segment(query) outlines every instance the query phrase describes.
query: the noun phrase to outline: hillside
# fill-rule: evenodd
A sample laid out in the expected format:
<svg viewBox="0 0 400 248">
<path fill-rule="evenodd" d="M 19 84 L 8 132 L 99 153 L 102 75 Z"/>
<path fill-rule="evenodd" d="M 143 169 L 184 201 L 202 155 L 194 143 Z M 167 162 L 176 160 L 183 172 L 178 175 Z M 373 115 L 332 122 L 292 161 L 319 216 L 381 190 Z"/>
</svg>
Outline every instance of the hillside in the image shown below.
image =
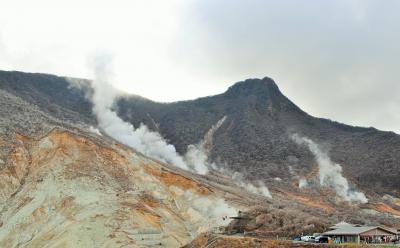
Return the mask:
<svg viewBox="0 0 400 248">
<path fill-rule="evenodd" d="M 129 245 L 137 247 L 179 247 L 189 242 L 198 234 L 214 227 L 224 226 L 230 223 L 222 217 L 237 214 L 237 209 L 245 209 L 261 199 L 243 196 L 242 190 L 232 185 L 221 185 L 179 169 L 150 159 L 106 137 L 91 132 L 83 126 L 64 122 L 16 96 L 0 90 L 2 104 L 0 122 L 0 247 L 120 247 Z"/>
<path fill-rule="evenodd" d="M 308 115 L 283 95 L 276 84 L 269 78 L 248 80 L 237 83 L 222 94 L 190 101 L 171 103 L 157 103 L 138 96 L 121 96 L 115 108 L 123 119 L 137 126 L 142 122 L 152 129 L 158 131 L 174 145 L 179 153 L 184 154 L 188 145 L 198 143 L 215 123 L 227 116 L 220 127 L 213 133 L 209 156 L 220 168 L 205 175 L 199 175 L 147 157 L 98 131 L 96 118 L 92 112 L 90 81 L 39 74 L 0 71 L 0 225 L 0 247 L 42 247 L 44 243 L 51 247 L 121 247 L 125 245 L 148 247 L 159 245 L 163 247 L 176 247 L 185 245 L 194 240 L 201 240 L 203 233 L 225 225 L 228 233 L 245 232 L 266 237 L 287 236 L 323 231 L 330 225 L 343 220 L 354 223 L 395 226 L 400 226 L 399 174 L 400 162 L 400 135 L 371 128 L 353 127 Z M 330 159 L 343 167 L 343 176 L 348 179 L 351 192 L 358 190 L 367 196 L 369 202 L 357 203 L 343 201 L 333 187 L 321 187 L 318 182 L 319 159 L 307 146 L 295 141 L 293 134 L 309 138 L 328 151 Z M 245 182 L 265 181 L 272 195 L 272 199 L 252 192 L 236 177 L 232 177 L 222 169 L 243 173 Z M 300 188 L 298 179 L 307 179 L 310 186 Z M 232 221 L 227 217 L 238 216 L 244 217 Z"/>
<path fill-rule="evenodd" d="M 354 127 L 323 119 L 313 117 L 304 112 L 282 94 L 274 81 L 268 78 L 262 79 L 251 79 L 235 84 L 224 93 L 219 95 L 188 101 L 165 104 L 156 103 L 136 97 L 132 97 L 121 99 L 118 106 L 120 115 L 126 120 L 136 125 L 142 122 L 149 126 L 158 130 L 177 147 L 178 151 L 183 153 L 189 144 L 197 143 L 212 125 L 226 115 L 228 119 L 214 135 L 214 148 L 211 156 L 213 160 L 217 160 L 234 170 L 243 172 L 248 178 L 255 179 L 270 180 L 275 177 L 279 177 L 286 181 L 293 179 L 293 176 L 306 176 L 312 169 L 314 158 L 307 148 L 295 144 L 290 136 L 295 133 L 305 136 L 326 147 L 333 161 L 342 165 L 345 175 L 351 179 L 357 185 L 366 189 L 372 189 L 376 192 L 382 194 L 387 193 L 399 197 L 400 179 L 400 135 L 390 132 L 384 132 L 371 128 Z M 153 123 L 158 123 L 156 128 Z"/>
<path fill-rule="evenodd" d="M 306 175 L 312 170 L 314 158 L 306 147 L 297 145 L 290 137 L 294 133 L 305 136 L 326 147 L 332 159 L 343 167 L 344 173 L 355 184 L 365 189 L 370 189 L 379 194 L 389 194 L 399 197 L 400 177 L 400 135 L 390 132 L 385 132 L 370 128 L 353 127 L 328 120 L 313 117 L 304 112 L 282 94 L 275 82 L 268 78 L 261 79 L 251 79 L 235 84 L 222 94 L 189 101 L 170 103 L 157 103 L 138 96 L 127 96 L 120 98 L 117 106 L 120 116 L 137 127 L 141 123 L 146 124 L 150 129 L 157 130 L 174 145 L 181 154 L 185 153 L 188 145 L 199 142 L 210 127 L 223 117 L 227 116 L 226 120 L 214 135 L 214 146 L 211 152 L 211 160 L 218 161 L 234 171 L 242 171 L 249 179 L 261 179 L 267 181 L 277 177 L 287 180 Z M 13 72 L 0 72 L 0 88 L 37 106 L 44 112 L 70 123 L 83 123 L 95 125 L 96 121 L 91 111 L 92 105 L 86 97 L 91 92 L 88 81 L 58 77 L 50 75 Z"/>
</svg>

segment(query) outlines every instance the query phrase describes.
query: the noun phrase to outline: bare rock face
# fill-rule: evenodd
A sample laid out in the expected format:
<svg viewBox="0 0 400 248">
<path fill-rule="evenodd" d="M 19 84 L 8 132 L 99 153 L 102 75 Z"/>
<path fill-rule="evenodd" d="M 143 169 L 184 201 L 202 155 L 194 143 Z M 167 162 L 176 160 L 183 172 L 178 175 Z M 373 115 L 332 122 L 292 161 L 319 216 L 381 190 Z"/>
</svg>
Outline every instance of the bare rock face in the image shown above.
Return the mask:
<svg viewBox="0 0 400 248">
<path fill-rule="evenodd" d="M 190 101 L 165 104 L 156 103 L 138 96 L 122 97 L 116 106 L 121 117 L 137 126 L 142 122 L 152 129 L 158 131 L 184 153 L 189 144 L 197 144 L 216 122 L 222 119 L 221 126 L 215 131 L 209 150 L 212 161 L 225 165 L 230 170 L 241 172 L 247 180 L 261 180 L 267 183 L 272 199 L 248 192 L 233 178 L 216 171 L 200 176 L 151 159 L 92 130 L 96 125 L 87 96 L 91 94 L 90 82 L 86 80 L 68 79 L 50 75 L 0 71 L 0 247 L 176 247 L 215 242 L 214 236 L 201 234 L 214 230 L 221 231 L 220 226 L 229 233 L 250 233 L 255 235 L 276 237 L 323 231 L 326 227 L 343 220 L 355 223 L 396 227 L 400 225 L 399 175 L 400 137 L 393 133 L 349 126 L 309 116 L 286 98 L 270 78 L 252 79 L 237 83 L 222 94 Z M 318 174 L 318 167 L 313 155 L 306 147 L 296 144 L 289 136 L 295 132 L 330 148 L 332 161 L 342 164 L 344 177 L 368 196 L 369 203 L 355 204 L 339 200 L 332 189 L 311 186 Z M 233 240 L 238 247 L 254 246 L 258 240 Z M 299 187 L 299 178 L 306 180 L 310 187 Z M 234 239 L 226 237 L 217 242 L 223 243 Z M 242 218 L 231 221 L 230 217 L 238 215 Z"/>
<path fill-rule="evenodd" d="M 184 154 L 190 144 L 197 144 L 212 126 L 226 115 L 226 120 L 214 135 L 213 148 L 210 152 L 211 159 L 225 165 L 228 169 L 241 172 L 248 180 L 262 180 L 266 183 L 271 183 L 276 176 L 291 184 L 301 176 L 305 176 L 312 170 L 315 163 L 314 157 L 306 147 L 297 145 L 290 137 L 295 133 L 309 138 L 327 148 L 333 161 L 342 165 L 344 176 L 355 185 L 366 191 L 370 190 L 381 195 L 388 194 L 399 198 L 400 179 L 400 135 L 390 132 L 384 132 L 371 128 L 354 127 L 325 119 L 312 117 L 303 111 L 281 93 L 276 83 L 268 77 L 261 79 L 250 79 L 234 84 L 223 94 L 186 101 L 167 103 L 159 103 L 137 96 L 122 96 L 116 105 L 120 117 L 137 127 L 142 123 L 159 132 L 174 145 L 179 153 Z M 47 115 L 62 121 L 63 125 L 97 125 L 91 110 L 93 106 L 87 98 L 92 92 L 89 80 L 65 78 L 51 75 L 0 71 L 0 90 L 30 105 L 36 106 L 43 115 Z M 32 130 L 44 121 L 38 121 L 37 125 L 32 125 Z M 24 123 L 18 122 L 17 127 Z"/>
<path fill-rule="evenodd" d="M 222 217 L 236 214 L 236 209 L 219 197 L 206 185 L 136 153 L 122 146 L 79 135 L 73 132 L 56 128 L 46 135 L 37 139 L 17 135 L 7 158 L 7 167 L 0 170 L 0 213 L 2 225 L 0 229 L 0 247 L 119 247 L 124 245 L 178 247 L 187 243 L 198 234 L 211 228 L 226 224 Z"/>
</svg>

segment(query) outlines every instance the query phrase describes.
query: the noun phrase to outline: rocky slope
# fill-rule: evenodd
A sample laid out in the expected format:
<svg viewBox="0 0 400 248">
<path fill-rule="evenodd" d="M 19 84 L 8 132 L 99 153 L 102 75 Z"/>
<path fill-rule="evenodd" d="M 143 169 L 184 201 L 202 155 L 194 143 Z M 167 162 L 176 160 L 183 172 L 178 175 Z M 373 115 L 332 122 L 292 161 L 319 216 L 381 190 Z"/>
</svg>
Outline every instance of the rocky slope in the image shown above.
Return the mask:
<svg viewBox="0 0 400 248">
<path fill-rule="evenodd" d="M 400 179 L 400 136 L 392 132 L 384 132 L 371 128 L 354 127 L 323 119 L 313 117 L 304 112 L 282 94 L 275 82 L 268 78 L 252 79 L 237 83 L 231 87 L 223 94 L 194 100 L 171 103 L 159 103 L 137 96 L 125 96 L 120 98 L 116 107 L 123 119 L 138 127 L 140 123 L 146 124 L 150 129 L 158 131 L 176 147 L 179 153 L 184 154 L 190 144 L 197 144 L 212 126 L 226 115 L 226 120 L 214 135 L 214 145 L 210 156 L 212 161 L 216 161 L 232 170 L 242 172 L 248 179 L 261 179 L 268 183 L 276 177 L 289 181 L 308 175 L 313 169 L 315 165 L 314 157 L 306 147 L 297 144 L 290 138 L 293 133 L 308 137 L 326 149 L 334 162 L 341 164 L 345 176 L 352 182 L 363 190 L 371 190 L 380 194 L 389 194 L 400 198 Z M 31 74 L 16 72 L 0 72 L 0 88 L 38 107 L 44 112 L 69 123 L 84 123 L 95 126 L 96 121 L 91 111 L 92 105 L 86 96 L 92 94 L 88 80 L 71 79 L 41 74 Z"/>
<path fill-rule="evenodd" d="M 315 118 L 304 112 L 282 94 L 276 84 L 270 78 L 252 79 L 237 83 L 231 87 L 224 93 L 219 95 L 188 101 L 165 104 L 156 103 L 136 97 L 122 98 L 118 105 L 120 114 L 126 120 L 136 125 L 142 122 L 151 127 L 156 128 L 175 145 L 180 152 L 184 152 L 188 145 L 198 142 L 211 125 L 226 115 L 226 121 L 214 135 L 214 148 L 211 155 L 212 159 L 227 165 L 230 169 L 243 172 L 248 178 L 265 180 L 267 182 L 276 177 L 293 181 L 293 177 L 306 176 L 313 169 L 314 157 L 306 147 L 298 145 L 291 139 L 291 135 L 296 133 L 309 138 L 320 144 L 328 150 L 332 160 L 342 165 L 345 175 L 357 185 L 365 189 L 371 189 L 382 194 L 387 193 L 399 197 L 400 178 L 400 135 L 390 132 L 384 132 L 371 128 L 354 127 L 323 119 Z"/>
<path fill-rule="evenodd" d="M 168 247 L 178 247 L 190 242 L 198 233 L 228 224 L 226 215 L 236 215 L 237 209 L 245 209 L 256 201 L 257 197 L 246 197 L 241 190 L 233 185 L 221 185 L 206 179 L 150 159 L 106 137 L 90 132 L 83 126 L 65 123 L 56 117 L 43 112 L 38 106 L 33 106 L 20 98 L 4 91 L 0 91 L 2 104 L 0 122 L 0 247 L 151 247 L 155 246 Z"/>
<path fill-rule="evenodd" d="M 263 179 L 272 193 L 272 199 L 251 193 L 228 175 L 217 171 L 201 176 L 151 159 L 95 130 L 96 122 L 91 110 L 92 106 L 87 96 L 91 94 L 90 81 L 70 79 L 50 75 L 0 71 L 0 211 L 0 247 L 153 247 L 157 245 L 164 247 L 178 247 L 188 243 L 201 233 L 227 224 L 227 233 L 245 232 L 263 236 L 286 236 L 323 231 L 327 227 L 342 220 L 364 224 L 381 224 L 394 227 L 400 225 L 400 204 L 398 187 L 399 149 L 399 136 L 393 133 L 347 126 L 307 115 L 282 95 L 274 82 L 267 78 L 262 80 L 250 80 L 236 84 L 223 94 L 191 101 L 166 104 L 156 103 L 138 96 L 123 96 L 116 107 L 123 118 L 137 125 L 141 122 L 162 133 L 182 152 L 191 144 L 195 144 L 225 115 L 226 119 L 214 134 L 211 150 L 211 159 L 231 170 L 241 171 L 248 179 Z M 329 146 L 332 160 L 341 164 L 349 181 L 368 196 L 369 202 L 361 204 L 348 203 L 339 198 L 332 189 L 321 187 L 298 188 L 300 175 L 311 182 L 318 172 L 317 162 L 308 148 L 298 144 L 289 136 L 294 132 L 311 138 L 315 141 Z M 239 209 L 241 218 L 232 220 L 227 217 L 237 216 Z"/>
<path fill-rule="evenodd" d="M 129 245 L 156 245 L 172 247 L 178 247 L 188 242 L 199 233 L 215 226 L 224 225 L 223 216 L 236 213 L 235 208 L 230 206 L 215 193 L 216 189 L 178 172 L 157 163 L 116 144 L 111 144 L 65 130 L 55 129 L 37 140 L 17 134 L 5 160 L 7 164 L 1 171 L 0 177 L 1 187 L 1 212 L 0 247 L 114 247 Z M 1 147 L 10 145 L 1 139 Z"/>
<path fill-rule="evenodd" d="M 353 206 L 343 203 L 341 205 L 319 198 L 317 192 L 298 193 L 272 188 L 273 199 L 267 199 L 242 190 L 222 175 L 199 176 L 156 162 L 110 140 L 77 131 L 63 129 L 56 127 L 42 137 L 32 138 L 16 133 L 12 140 L 1 135 L 0 148 L 8 151 L 1 159 L 5 162 L 0 172 L 0 247 L 9 247 L 178 247 L 186 244 L 203 232 L 211 231 L 218 227 L 228 225 L 227 233 L 245 232 L 268 237 L 295 235 L 304 232 L 317 232 L 342 219 L 365 223 L 381 223 L 392 226 L 397 224 L 388 214 L 370 213 L 376 205 L 370 204 Z M 242 211 L 241 218 L 232 222 L 228 217 L 237 216 L 238 209 Z M 389 210 L 390 206 L 380 203 Z M 353 211 L 360 211 L 356 216 Z"/>
</svg>

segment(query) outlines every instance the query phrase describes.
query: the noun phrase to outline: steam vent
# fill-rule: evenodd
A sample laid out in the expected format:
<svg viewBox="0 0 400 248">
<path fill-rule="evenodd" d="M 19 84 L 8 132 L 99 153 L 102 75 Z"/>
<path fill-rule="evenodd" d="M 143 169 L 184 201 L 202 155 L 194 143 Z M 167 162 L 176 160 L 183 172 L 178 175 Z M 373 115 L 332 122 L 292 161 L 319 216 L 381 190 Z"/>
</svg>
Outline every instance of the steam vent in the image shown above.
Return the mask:
<svg viewBox="0 0 400 248">
<path fill-rule="evenodd" d="M 0 247 L 319 247 L 315 240 L 330 243 L 388 243 L 397 240 L 400 223 L 399 163 L 400 159 L 400 137 L 397 133 L 351 126 L 309 115 L 287 98 L 271 78 L 249 79 L 235 83 L 221 94 L 184 101 L 160 103 L 136 95 L 120 94 L 108 81 L 97 75 L 95 80 L 62 77 L 46 74 L 0 71 Z M 344 220 L 347 226 L 339 225 Z"/>
</svg>

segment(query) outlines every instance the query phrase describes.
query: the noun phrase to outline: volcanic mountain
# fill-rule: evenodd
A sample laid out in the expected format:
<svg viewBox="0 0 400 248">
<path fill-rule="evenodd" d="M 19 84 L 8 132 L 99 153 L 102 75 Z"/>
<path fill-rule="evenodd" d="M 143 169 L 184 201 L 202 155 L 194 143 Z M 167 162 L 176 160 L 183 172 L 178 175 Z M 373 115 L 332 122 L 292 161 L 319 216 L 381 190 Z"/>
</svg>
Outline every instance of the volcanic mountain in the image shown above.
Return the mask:
<svg viewBox="0 0 400 248">
<path fill-rule="evenodd" d="M 274 81 L 270 78 L 250 79 L 235 84 L 222 94 L 193 100 L 169 103 L 158 103 L 139 96 L 121 94 L 113 106 L 119 117 L 137 127 L 142 123 L 152 130 L 158 132 L 176 147 L 178 153 L 185 154 L 189 146 L 201 142 L 213 126 L 222 120 L 221 125 L 212 134 L 212 142 L 209 146 L 209 159 L 220 167 L 206 175 L 198 175 L 152 159 L 114 140 L 99 128 L 90 98 L 93 93 L 90 80 L 60 77 L 44 74 L 0 71 L 0 247 L 37 247 L 47 243 L 51 247 L 116 247 L 126 245 L 175 247 L 186 244 L 200 233 L 229 223 L 226 218 L 242 211 L 243 219 L 231 222 L 227 227 L 230 232 L 246 230 L 271 235 L 293 235 L 303 231 L 321 231 L 329 225 L 344 219 L 350 222 L 395 226 L 399 224 L 400 210 L 400 136 L 392 132 L 385 132 L 370 128 L 355 127 L 308 115 L 282 94 Z M 337 199 L 335 190 L 318 184 L 319 161 L 312 149 L 295 141 L 294 136 L 307 138 L 324 150 L 332 162 L 340 164 L 343 177 L 347 179 L 351 190 L 363 192 L 370 201 L 357 204 Z M 237 182 L 238 178 L 227 175 L 225 171 L 241 174 L 244 182 L 264 182 L 272 192 L 272 199 L 254 194 Z M 299 188 L 299 179 L 307 180 L 310 186 Z"/>
<path fill-rule="evenodd" d="M 212 125 L 226 115 L 226 120 L 214 135 L 214 148 L 211 154 L 212 160 L 218 160 L 225 164 L 231 169 L 242 172 L 249 178 L 254 179 L 271 180 L 278 177 L 285 181 L 290 180 L 295 175 L 307 175 L 314 163 L 314 157 L 307 148 L 296 144 L 290 137 L 295 133 L 308 137 L 318 143 L 327 146 L 332 160 L 342 165 L 345 175 L 351 179 L 357 186 L 382 194 L 387 193 L 399 197 L 400 193 L 400 136 L 392 132 L 384 132 L 371 128 L 354 127 L 325 119 L 314 118 L 303 111 L 283 95 L 274 81 L 269 78 L 262 79 L 249 79 L 235 84 L 222 94 L 193 100 L 166 104 L 153 102 L 146 99 L 135 97 L 129 97 L 121 98 L 118 105 L 119 114 L 126 120 L 136 125 L 143 122 L 150 127 L 157 130 L 183 153 L 189 144 L 197 143 Z"/>
<path fill-rule="evenodd" d="M 399 198 L 400 179 L 400 135 L 390 132 L 385 132 L 372 128 L 355 127 L 324 119 L 312 117 L 303 111 L 282 94 L 274 81 L 268 77 L 263 79 L 250 79 L 234 84 L 223 94 L 186 101 L 167 103 L 159 103 L 137 96 L 125 95 L 120 97 L 116 107 L 121 118 L 137 127 L 143 123 L 153 130 L 157 131 L 176 147 L 177 151 L 182 154 L 186 152 L 188 145 L 198 143 L 211 127 L 226 115 L 226 119 L 214 135 L 210 159 L 226 165 L 229 169 L 242 172 L 251 179 L 271 180 L 278 177 L 286 181 L 297 175 L 303 176 L 310 172 L 314 164 L 314 157 L 306 147 L 297 145 L 290 137 L 295 133 L 307 137 L 328 148 L 331 159 L 342 166 L 346 176 L 358 186 L 382 194 L 388 193 Z M 71 79 L 42 74 L 31 74 L 16 72 L 0 72 L 0 88 L 37 106 L 43 111 L 64 121 L 75 123 L 84 123 L 96 126 L 96 120 L 92 113 L 92 105 L 87 96 L 91 90 L 88 80 Z"/>
</svg>

